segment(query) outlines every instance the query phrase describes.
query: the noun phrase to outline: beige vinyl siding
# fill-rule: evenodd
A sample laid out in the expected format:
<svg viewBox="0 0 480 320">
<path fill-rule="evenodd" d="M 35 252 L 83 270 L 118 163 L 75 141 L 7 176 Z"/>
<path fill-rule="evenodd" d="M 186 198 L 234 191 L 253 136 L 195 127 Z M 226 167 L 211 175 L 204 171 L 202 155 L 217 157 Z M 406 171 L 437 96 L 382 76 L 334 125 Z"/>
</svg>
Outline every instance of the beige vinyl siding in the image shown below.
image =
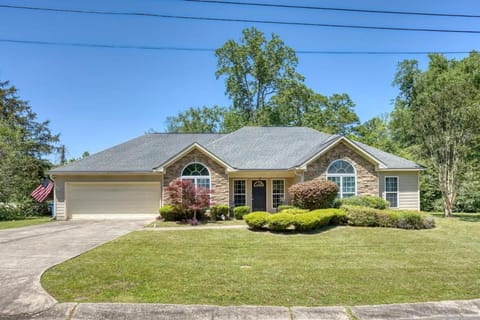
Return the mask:
<svg viewBox="0 0 480 320">
<path fill-rule="evenodd" d="M 394 172 L 379 172 L 379 188 L 381 197 L 385 198 L 385 177 L 398 177 L 399 190 L 398 201 L 398 209 L 405 209 L 420 210 L 419 185 L 418 181 L 419 177 L 419 172 L 404 172 L 396 171 Z"/>
<path fill-rule="evenodd" d="M 149 174 L 145 175 L 133 174 L 94 175 L 91 174 L 87 175 L 59 175 L 54 177 L 55 185 L 55 202 L 56 216 L 58 220 L 72 219 L 72 213 L 78 217 L 94 216 L 100 218 L 106 218 L 116 215 L 120 218 L 118 214 L 125 213 L 124 218 L 129 214 L 137 215 L 144 214 L 154 215 L 158 213 L 158 209 L 161 205 L 161 193 L 162 175 L 158 174 Z"/>
<path fill-rule="evenodd" d="M 55 209 L 55 214 L 58 220 L 65 220 L 66 218 L 65 202 L 55 202 L 55 206 L 54 211 Z"/>
</svg>

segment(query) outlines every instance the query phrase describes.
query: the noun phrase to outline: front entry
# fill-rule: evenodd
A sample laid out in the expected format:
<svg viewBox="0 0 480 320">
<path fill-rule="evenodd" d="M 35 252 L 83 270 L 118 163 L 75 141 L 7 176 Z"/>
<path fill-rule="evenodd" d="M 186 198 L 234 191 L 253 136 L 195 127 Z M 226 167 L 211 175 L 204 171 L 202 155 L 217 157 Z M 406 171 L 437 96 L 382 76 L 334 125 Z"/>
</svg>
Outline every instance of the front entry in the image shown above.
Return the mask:
<svg viewBox="0 0 480 320">
<path fill-rule="evenodd" d="M 253 180 L 252 183 L 252 211 L 266 211 L 266 180 Z"/>
</svg>

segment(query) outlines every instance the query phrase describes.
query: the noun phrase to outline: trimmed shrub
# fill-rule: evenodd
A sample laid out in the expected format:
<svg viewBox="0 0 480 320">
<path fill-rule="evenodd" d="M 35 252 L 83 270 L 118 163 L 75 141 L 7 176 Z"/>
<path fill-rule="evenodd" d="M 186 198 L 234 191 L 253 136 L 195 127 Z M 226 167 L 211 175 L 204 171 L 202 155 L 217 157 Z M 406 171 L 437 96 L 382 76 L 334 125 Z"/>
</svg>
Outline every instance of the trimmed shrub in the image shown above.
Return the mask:
<svg viewBox="0 0 480 320">
<path fill-rule="evenodd" d="M 295 215 L 304 214 L 310 211 L 306 209 L 295 208 L 293 207 L 294 208 L 285 209 L 280 212 L 283 213 L 287 213 Z"/>
<path fill-rule="evenodd" d="M 342 206 L 346 213 L 348 224 L 354 226 L 358 226 L 375 227 L 375 226 L 392 228 L 413 229 L 427 229 L 435 227 L 435 222 L 433 218 L 429 216 L 426 216 L 420 212 L 408 210 L 378 210 L 371 208 L 355 206 Z"/>
<path fill-rule="evenodd" d="M 398 226 L 399 218 L 398 212 L 391 210 L 387 210 L 383 211 L 378 211 L 377 214 L 377 222 L 379 227 L 395 228 Z"/>
<path fill-rule="evenodd" d="M 223 219 L 227 219 L 229 215 L 229 206 L 227 205 L 215 205 L 217 206 L 212 206 L 210 209 L 210 215 L 212 220 L 221 220 L 223 215 Z"/>
<path fill-rule="evenodd" d="M 296 216 L 292 214 L 286 213 L 280 212 L 282 213 L 273 214 L 269 217 L 268 222 L 268 229 L 274 231 L 285 231 L 290 229 L 294 226 L 295 218 Z"/>
<path fill-rule="evenodd" d="M 384 199 L 380 197 L 376 196 L 352 196 L 354 197 L 349 197 L 335 200 L 334 207 L 338 208 L 344 205 L 353 206 L 361 206 L 366 207 L 383 210 L 389 208 L 389 203 Z"/>
<path fill-rule="evenodd" d="M 250 213 L 250 207 L 248 206 L 237 206 L 239 207 L 235 207 L 233 211 L 234 211 L 234 213 L 235 219 L 240 220 L 242 220 L 244 215 Z"/>
<path fill-rule="evenodd" d="M 430 229 L 435 227 L 435 221 L 432 216 L 425 216 L 423 220 L 423 227 L 426 229 Z"/>
<path fill-rule="evenodd" d="M 310 212 L 300 215 L 294 217 L 294 222 L 295 230 L 298 231 L 310 231 L 315 229 L 321 225 L 324 221 L 321 220 L 326 220 L 325 216 L 324 216 Z"/>
<path fill-rule="evenodd" d="M 179 218 L 178 217 L 175 207 L 172 205 L 163 205 L 159 210 L 159 212 L 164 221 L 175 221 Z"/>
<path fill-rule="evenodd" d="M 246 222 L 249 227 L 256 230 L 263 229 L 265 228 L 268 222 L 271 215 L 270 213 L 261 211 L 257 211 L 259 212 L 254 212 L 247 214 L 243 216 L 243 220 Z"/>
<path fill-rule="evenodd" d="M 347 221 L 348 225 L 358 226 L 373 227 L 378 225 L 377 216 L 377 211 L 372 208 L 356 206 L 342 206 L 346 213 Z"/>
<path fill-rule="evenodd" d="M 411 211 L 403 210 L 405 211 L 399 211 L 398 214 L 399 218 L 397 226 L 398 228 L 407 229 L 422 229 L 424 228 L 423 221 L 425 217 L 419 212 Z"/>
<path fill-rule="evenodd" d="M 295 207 L 291 205 L 280 205 L 277 207 L 277 211 L 280 212 L 284 211 L 282 210 L 291 209 L 295 209 Z"/>
<path fill-rule="evenodd" d="M 292 197 L 294 205 L 302 209 L 315 210 L 313 209 L 329 208 L 333 206 L 333 202 L 338 192 L 338 188 L 336 184 L 331 181 L 315 179 L 310 181 L 295 184 L 290 187 L 288 191 Z"/>
<path fill-rule="evenodd" d="M 329 209 L 321 209 L 315 210 L 310 212 L 294 216 L 294 222 L 295 230 L 300 231 L 309 231 L 317 229 L 328 225 L 336 214 L 336 212 Z"/>
<path fill-rule="evenodd" d="M 331 209 L 329 210 L 334 210 L 335 214 L 330 222 L 331 225 L 347 225 L 348 221 L 345 210 L 339 209 Z"/>
</svg>

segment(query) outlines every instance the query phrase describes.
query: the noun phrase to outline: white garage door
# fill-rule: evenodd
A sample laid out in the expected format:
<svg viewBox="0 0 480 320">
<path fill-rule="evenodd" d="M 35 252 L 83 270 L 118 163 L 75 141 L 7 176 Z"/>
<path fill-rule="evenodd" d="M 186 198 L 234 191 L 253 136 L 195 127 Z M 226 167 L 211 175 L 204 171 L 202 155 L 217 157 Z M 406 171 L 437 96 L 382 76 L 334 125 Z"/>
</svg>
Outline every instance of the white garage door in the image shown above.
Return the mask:
<svg viewBox="0 0 480 320">
<path fill-rule="evenodd" d="M 160 206 L 161 188 L 159 182 L 143 183 L 67 183 L 67 212 L 73 219 L 84 218 L 130 218 L 139 217 L 142 215 L 156 215 Z"/>
</svg>

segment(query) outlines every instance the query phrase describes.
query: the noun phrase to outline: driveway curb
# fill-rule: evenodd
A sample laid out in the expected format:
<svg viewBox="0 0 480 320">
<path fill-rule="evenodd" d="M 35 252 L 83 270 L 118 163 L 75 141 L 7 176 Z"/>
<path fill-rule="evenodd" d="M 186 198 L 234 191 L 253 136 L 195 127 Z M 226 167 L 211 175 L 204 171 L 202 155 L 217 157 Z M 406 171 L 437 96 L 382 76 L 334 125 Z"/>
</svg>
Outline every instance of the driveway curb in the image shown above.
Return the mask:
<svg viewBox="0 0 480 320">
<path fill-rule="evenodd" d="M 83 320 L 134 319 L 151 320 L 155 319 L 162 320 L 248 320 L 461 320 L 480 320 L 480 299 L 466 300 L 414 303 L 345 307 L 341 306 L 315 307 L 248 306 L 226 306 L 158 304 L 132 303 L 63 303 L 57 304 L 48 310 L 35 315 L 25 316 L 0 317 L 3 320 L 21 320 L 25 319 L 44 320 L 54 319 Z"/>
</svg>

